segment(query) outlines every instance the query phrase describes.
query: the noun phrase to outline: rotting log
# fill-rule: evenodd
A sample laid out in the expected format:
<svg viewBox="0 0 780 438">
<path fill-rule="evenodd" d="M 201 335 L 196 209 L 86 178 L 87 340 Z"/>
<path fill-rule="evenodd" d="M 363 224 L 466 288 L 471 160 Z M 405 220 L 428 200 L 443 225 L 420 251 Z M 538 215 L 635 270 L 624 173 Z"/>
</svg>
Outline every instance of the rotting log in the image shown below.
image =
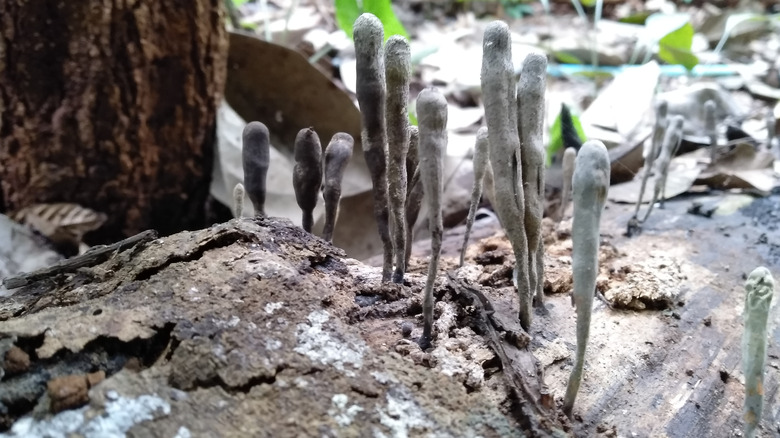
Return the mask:
<svg viewBox="0 0 780 438">
<path fill-rule="evenodd" d="M 108 214 L 108 220 L 96 240 L 113 241 L 152 227 L 164 234 L 202 226 L 209 183 L 216 109 L 222 93 L 226 73 L 227 39 L 220 0 L 196 0 L 172 4 L 143 0 L 131 2 L 92 1 L 88 2 L 33 2 L 18 0 L 0 0 L 0 211 L 11 211 L 39 202 L 73 202 Z"/>
<path fill-rule="evenodd" d="M 37 432 L 55 434 L 57 424 L 66 424 L 78 434 L 104 423 L 141 436 L 174 435 L 183 428 L 192 435 L 305 436 L 365 436 L 397 434 L 455 436 L 546 436 L 555 418 L 543 418 L 524 407 L 520 416 L 513 407 L 517 402 L 500 391 L 485 393 L 503 385 L 500 373 L 476 390 L 467 386 L 464 375 L 447 375 L 440 366 L 432 369 L 412 361 L 419 348 L 403 357 L 384 343 L 402 339 L 397 319 L 419 311 L 419 295 L 405 286 L 382 284 L 380 271 L 344 257 L 344 252 L 282 219 L 245 217 L 198 231 L 179 233 L 122 250 L 100 265 L 60 273 L 48 279 L 39 277 L 0 302 L 0 358 L 19 357 L 0 379 L 0 429 L 31 427 Z M 52 403 L 76 420 L 46 423 L 49 413 L 29 423 L 17 421 L 40 403 L 46 411 L 47 382 Z M 62 400 L 50 389 L 61 382 L 78 384 L 76 401 Z M 360 305 L 358 295 L 379 294 L 394 291 L 397 297 Z M 123 422 L 129 415 L 113 415 L 119 410 L 133 410 L 154 421 Z M 423 274 L 410 274 L 408 281 L 419 289 L 425 281 Z M 92 375 L 103 370 L 106 379 L 97 383 Z M 492 328 L 491 342 L 504 342 Z M 450 306 L 459 307 L 458 302 L 445 298 Z M 512 372 L 515 387 L 519 374 Z"/>
</svg>

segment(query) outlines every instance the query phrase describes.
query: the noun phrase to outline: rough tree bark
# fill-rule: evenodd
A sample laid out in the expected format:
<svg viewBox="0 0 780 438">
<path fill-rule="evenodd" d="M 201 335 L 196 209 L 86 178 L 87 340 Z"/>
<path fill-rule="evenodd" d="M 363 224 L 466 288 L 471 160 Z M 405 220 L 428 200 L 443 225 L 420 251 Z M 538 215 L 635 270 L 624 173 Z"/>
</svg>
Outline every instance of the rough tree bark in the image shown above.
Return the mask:
<svg viewBox="0 0 780 438">
<path fill-rule="evenodd" d="M 165 234 L 201 224 L 210 173 L 216 107 L 222 93 L 226 71 L 226 34 L 220 0 L 196 0 L 165 2 L 142 0 L 73 2 L 0 0 L 0 211 L 12 211 L 36 202 L 71 201 L 109 214 L 101 236 L 110 240 L 151 227 Z"/>
</svg>

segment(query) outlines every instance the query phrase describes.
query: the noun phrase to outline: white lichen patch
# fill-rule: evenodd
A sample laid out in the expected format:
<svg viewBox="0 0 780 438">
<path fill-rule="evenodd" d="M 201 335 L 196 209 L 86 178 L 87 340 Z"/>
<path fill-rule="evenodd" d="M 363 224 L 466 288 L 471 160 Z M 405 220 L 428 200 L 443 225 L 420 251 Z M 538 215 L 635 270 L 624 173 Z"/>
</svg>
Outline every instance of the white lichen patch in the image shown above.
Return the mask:
<svg viewBox="0 0 780 438">
<path fill-rule="evenodd" d="M 454 338 L 442 338 L 437 342 L 436 347 L 430 354 L 435 359 L 436 367 L 445 375 L 456 378 L 472 389 L 480 388 L 484 383 L 484 374 L 483 363 L 494 358 L 494 354 L 482 338 L 478 336 L 468 327 L 453 330 Z"/>
<path fill-rule="evenodd" d="M 355 369 L 361 369 L 363 354 L 367 347 L 361 340 L 346 341 L 338 339 L 324 329 L 324 324 L 329 318 L 328 312 L 321 310 L 317 310 L 310 313 L 307 317 L 308 323 L 298 323 L 296 331 L 297 345 L 294 349 L 297 353 L 307 356 L 310 360 L 334 367 L 338 370 L 343 372 L 349 377 L 354 377 L 354 372 L 345 366 L 349 366 Z"/>
<path fill-rule="evenodd" d="M 78 435 L 88 438 L 117 438 L 124 437 L 129 429 L 137 424 L 166 416 L 170 413 L 170 405 L 163 399 L 155 395 L 144 395 L 133 399 L 119 396 L 105 404 L 105 412 L 100 415 L 90 416 L 88 421 L 85 415 L 90 406 L 74 410 L 64 411 L 47 420 L 37 421 L 30 417 L 26 417 L 17 421 L 7 434 L 0 434 L 3 438 L 19 437 L 32 438 L 36 437 L 63 438 L 67 436 Z"/>
<path fill-rule="evenodd" d="M 347 408 L 348 396 L 344 394 L 335 394 L 332 399 L 333 408 L 328 410 L 328 414 L 331 415 L 339 426 L 344 427 L 349 426 L 359 412 L 363 411 L 363 408 L 357 405 L 353 404 Z"/>
<path fill-rule="evenodd" d="M 411 431 L 420 431 L 432 429 L 434 425 L 427 417 L 425 410 L 419 405 L 407 391 L 398 388 L 394 388 L 387 392 L 386 397 L 387 404 L 385 408 L 378 407 L 377 412 L 380 418 L 380 423 L 391 431 L 389 435 L 378 429 L 374 429 L 374 436 L 377 438 L 409 438 Z M 421 436 L 415 432 L 414 436 Z"/>
<path fill-rule="evenodd" d="M 264 308 L 265 312 L 270 315 L 274 313 L 274 312 L 282 307 L 284 303 L 282 302 L 275 302 L 271 303 L 267 303 Z"/>
</svg>

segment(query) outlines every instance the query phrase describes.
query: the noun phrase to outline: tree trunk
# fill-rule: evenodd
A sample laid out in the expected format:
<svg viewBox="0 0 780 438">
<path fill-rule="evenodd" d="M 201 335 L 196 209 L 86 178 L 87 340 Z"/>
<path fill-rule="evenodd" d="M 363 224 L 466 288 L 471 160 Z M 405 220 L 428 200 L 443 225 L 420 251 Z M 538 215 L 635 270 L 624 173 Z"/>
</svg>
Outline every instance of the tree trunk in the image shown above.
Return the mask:
<svg viewBox="0 0 780 438">
<path fill-rule="evenodd" d="M 210 175 L 216 108 L 223 90 L 226 68 L 226 34 L 220 0 L 196 0 L 161 2 L 148 0 L 71 2 L 0 0 L 0 210 L 8 212 L 39 202 L 73 202 L 108 214 L 108 220 L 99 237 L 113 239 L 152 227 L 164 234 L 201 225 Z"/>
</svg>

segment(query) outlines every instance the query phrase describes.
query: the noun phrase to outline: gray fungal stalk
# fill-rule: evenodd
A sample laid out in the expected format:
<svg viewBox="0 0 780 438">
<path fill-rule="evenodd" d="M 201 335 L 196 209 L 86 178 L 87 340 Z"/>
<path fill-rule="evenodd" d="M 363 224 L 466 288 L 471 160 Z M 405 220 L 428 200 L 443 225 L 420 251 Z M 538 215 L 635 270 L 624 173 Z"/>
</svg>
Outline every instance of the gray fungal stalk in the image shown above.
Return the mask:
<svg viewBox="0 0 780 438">
<path fill-rule="evenodd" d="M 573 248 L 572 263 L 574 287 L 572 299 L 576 307 L 577 321 L 577 347 L 574 367 L 570 376 L 564 400 L 563 410 L 566 415 L 571 417 L 573 406 L 581 383 L 587 342 L 589 335 L 592 305 L 598 271 L 599 233 L 601 215 L 606 201 L 610 180 L 610 164 L 607 149 L 600 141 L 592 140 L 585 143 L 578 153 L 573 178 L 573 194 L 574 210 L 572 230 L 572 242 Z"/>
<path fill-rule="evenodd" d="M 459 264 L 462 267 L 464 263 L 464 256 L 469 240 L 470 233 L 472 228 L 482 195 L 483 187 L 483 180 L 487 170 L 489 162 L 488 163 L 489 155 L 488 132 L 486 127 L 482 127 L 477 131 L 475 150 L 473 160 L 473 167 L 474 181 L 471 195 L 470 206 L 467 218 L 466 227 L 463 244 L 461 250 Z"/>
<path fill-rule="evenodd" d="M 575 165 L 575 161 L 577 153 L 576 149 L 572 147 L 569 147 L 565 149 L 562 161 L 563 180 L 561 196 L 561 202 L 558 221 L 561 221 L 565 215 L 571 196 L 572 179 Z"/>
<path fill-rule="evenodd" d="M 419 132 L 417 126 L 409 126 L 408 133 L 410 146 L 406 161 L 407 173 L 407 193 L 405 217 L 406 225 L 405 267 L 409 265 L 413 243 L 413 228 L 418 218 L 421 206 L 423 195 L 423 188 L 420 179 L 418 152 L 419 140 Z"/>
<path fill-rule="evenodd" d="M 679 115 L 672 118 L 667 127 L 662 146 L 657 162 L 656 175 L 653 198 L 648 208 L 648 210 L 642 222 L 646 221 L 653 210 L 654 204 L 658 201 L 663 202 L 665 198 L 665 188 L 671 160 L 676 152 L 682 139 L 683 117 Z"/>
<path fill-rule="evenodd" d="M 656 158 L 661 150 L 667 126 L 669 123 L 667 115 L 668 113 L 668 103 L 662 100 L 656 103 L 655 108 L 656 117 L 650 146 L 643 151 L 644 165 L 644 169 L 638 198 L 633 219 L 636 220 L 642 201 L 647 181 L 652 171 Z"/>
<path fill-rule="evenodd" d="M 522 186 L 522 171 L 520 156 L 520 143 L 517 128 L 516 100 L 513 64 L 511 60 L 511 49 L 509 29 L 505 23 L 495 20 L 486 27 L 483 40 L 483 57 L 481 73 L 481 82 L 488 133 L 490 161 L 494 178 L 494 201 L 495 210 L 510 242 L 516 259 L 515 281 L 517 285 L 519 301 L 519 319 L 522 327 L 528 331 L 531 323 L 531 297 L 532 291 L 529 284 L 528 244 L 524 226 L 524 214 L 525 204 Z"/>
<path fill-rule="evenodd" d="M 407 106 L 409 97 L 409 86 L 411 67 L 409 44 L 403 36 L 395 35 L 388 40 L 385 47 L 385 61 L 387 92 L 387 104 L 386 115 L 388 146 L 387 174 L 390 206 L 393 234 L 395 269 L 393 276 L 393 282 L 402 284 L 405 271 L 406 226 L 405 215 L 405 204 L 407 192 L 406 157 L 409 149 L 408 120 Z"/>
<path fill-rule="evenodd" d="M 704 105 L 705 134 L 708 138 L 710 143 L 710 163 L 714 164 L 717 157 L 717 142 L 718 138 L 716 114 L 716 106 L 715 102 L 711 100 L 707 100 Z"/>
<path fill-rule="evenodd" d="M 295 163 L 293 171 L 293 186 L 297 202 L 302 211 L 302 228 L 307 232 L 311 233 L 313 224 L 313 212 L 316 206 L 322 182 L 322 150 L 318 135 L 312 128 L 306 128 L 299 131 L 294 144 L 294 157 Z"/>
<path fill-rule="evenodd" d="M 241 218 L 243 214 L 244 204 L 244 194 L 245 192 L 243 184 L 242 185 L 239 181 L 234 188 L 233 193 L 233 199 L 234 217 Z"/>
<path fill-rule="evenodd" d="M 372 179 L 374 204 L 374 213 L 383 247 L 383 259 L 382 279 L 385 283 L 391 279 L 393 262 L 393 246 L 389 226 L 387 167 L 386 159 L 388 152 L 387 135 L 385 122 L 386 100 L 386 91 L 383 49 L 383 28 L 379 18 L 369 13 L 363 13 L 355 22 L 353 28 L 356 56 L 356 92 L 361 112 L 362 126 L 361 138 L 365 160 Z"/>
<path fill-rule="evenodd" d="M 768 315 L 774 292 L 774 280 L 769 270 L 764 267 L 757 267 L 749 276 L 745 285 L 746 293 L 744 313 L 744 331 L 742 341 L 742 363 L 745 380 L 744 425 L 744 437 L 749 438 L 755 437 L 762 414 L 764 390 L 763 378 L 767 352 L 767 331 Z"/>
<path fill-rule="evenodd" d="M 522 176 L 524 197 L 524 225 L 529 249 L 528 270 L 530 293 L 535 295 L 534 301 L 537 306 L 543 306 L 543 281 L 544 271 L 543 256 L 544 252 L 541 226 L 544 209 L 544 178 L 545 154 L 543 142 L 543 127 L 544 117 L 547 61 L 544 55 L 531 53 L 524 60 L 517 89 L 517 120 L 521 151 Z"/>
<path fill-rule="evenodd" d="M 338 216 L 341 195 L 341 188 L 345 170 L 352 156 L 354 144 L 354 140 L 350 134 L 340 132 L 335 134 L 332 138 L 325 151 L 324 164 L 324 180 L 323 195 L 325 206 L 325 221 L 322 238 L 331 243 L 336 221 Z"/>
<path fill-rule="evenodd" d="M 264 206 L 266 197 L 266 183 L 270 160 L 270 145 L 269 132 L 267 128 L 264 124 L 255 121 L 247 124 L 243 130 L 242 139 L 242 160 L 244 176 L 244 184 L 245 190 L 249 198 L 253 205 L 256 216 L 265 216 Z"/>
<path fill-rule="evenodd" d="M 428 204 L 429 218 L 429 227 L 431 234 L 431 258 L 428 268 L 428 275 L 424 291 L 423 304 L 424 327 L 422 336 L 419 342 L 422 349 L 429 348 L 432 339 L 433 311 L 434 304 L 433 289 L 437 275 L 443 232 L 441 205 L 443 170 L 442 158 L 447 146 L 447 102 L 443 95 L 434 88 L 427 88 L 420 93 L 417 99 L 417 104 L 419 131 L 419 159 L 420 177 Z"/>
</svg>

